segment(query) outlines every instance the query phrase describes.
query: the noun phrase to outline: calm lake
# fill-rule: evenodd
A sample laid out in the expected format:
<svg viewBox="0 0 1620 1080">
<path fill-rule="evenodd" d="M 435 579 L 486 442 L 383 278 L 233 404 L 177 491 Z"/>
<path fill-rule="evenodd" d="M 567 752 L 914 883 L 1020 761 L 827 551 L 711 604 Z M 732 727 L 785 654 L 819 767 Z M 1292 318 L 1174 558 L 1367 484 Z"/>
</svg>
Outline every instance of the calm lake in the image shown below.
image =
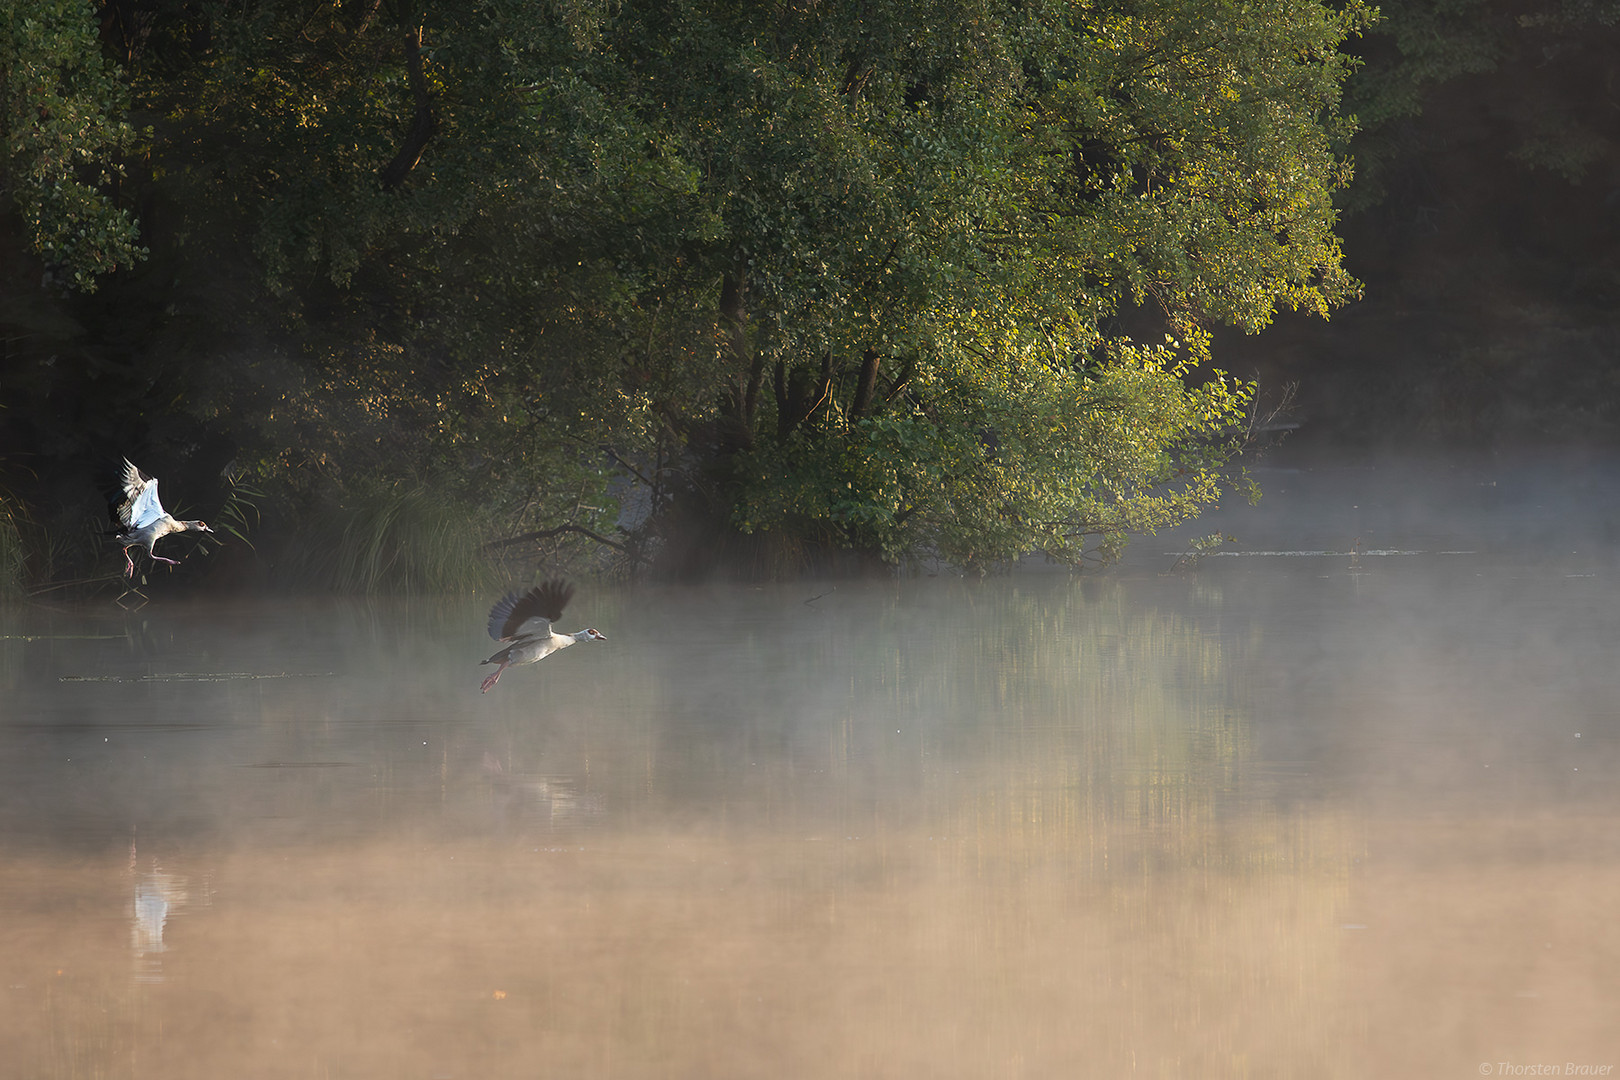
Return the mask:
<svg viewBox="0 0 1620 1080">
<path fill-rule="evenodd" d="M 918 576 L 892 582 L 622 589 L 582 582 L 561 628 L 598 627 L 608 638 L 508 672 L 481 696 L 488 596 L 437 600 L 176 602 L 154 574 L 147 607 L 14 605 L 0 612 L 0 1076 L 29 1078 L 1028 1077 L 1444 1077 L 1620 1074 L 1620 469 L 1608 461 L 1262 469 L 1265 501 L 1135 545 L 1124 566 L 1079 576 L 1032 567 L 986 580 Z M 1175 567 L 1187 538 L 1221 528 L 1236 537 L 1219 555 Z"/>
</svg>

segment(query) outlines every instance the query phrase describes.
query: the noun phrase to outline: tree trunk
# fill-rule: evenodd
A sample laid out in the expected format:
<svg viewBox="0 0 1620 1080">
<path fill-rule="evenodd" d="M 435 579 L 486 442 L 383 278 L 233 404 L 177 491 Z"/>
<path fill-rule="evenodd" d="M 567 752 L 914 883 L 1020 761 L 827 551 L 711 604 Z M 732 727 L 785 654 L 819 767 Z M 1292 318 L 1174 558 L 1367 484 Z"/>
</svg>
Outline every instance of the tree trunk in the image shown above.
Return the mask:
<svg viewBox="0 0 1620 1080">
<path fill-rule="evenodd" d="M 390 191 L 397 189 L 417 164 L 437 127 L 422 57 L 422 26 L 418 24 L 406 30 L 403 43 L 409 82 L 415 104 L 415 114 L 403 144 L 396 155 L 381 172 L 381 182 L 384 189 Z"/>
<path fill-rule="evenodd" d="M 779 361 L 775 367 L 775 385 L 778 419 L 778 440 L 784 439 L 812 416 L 829 399 L 833 378 L 832 354 L 829 350 L 823 353 L 819 380 L 811 386 L 809 374 L 800 369 L 788 378 L 785 364 Z"/>
<path fill-rule="evenodd" d="M 880 354 L 874 349 L 868 348 L 863 354 L 859 377 L 851 410 L 851 419 L 858 419 L 866 415 L 871 405 L 874 395 L 877 377 L 881 360 Z"/>
<path fill-rule="evenodd" d="M 739 447 L 753 446 L 758 401 L 764 384 L 765 371 L 763 358 L 753 353 L 747 337 L 746 278 L 739 274 L 727 273 L 722 283 L 719 311 L 726 325 L 726 338 L 730 351 L 737 362 L 739 372 L 731 395 L 733 399 L 733 417 L 738 430 L 732 435 Z"/>
</svg>

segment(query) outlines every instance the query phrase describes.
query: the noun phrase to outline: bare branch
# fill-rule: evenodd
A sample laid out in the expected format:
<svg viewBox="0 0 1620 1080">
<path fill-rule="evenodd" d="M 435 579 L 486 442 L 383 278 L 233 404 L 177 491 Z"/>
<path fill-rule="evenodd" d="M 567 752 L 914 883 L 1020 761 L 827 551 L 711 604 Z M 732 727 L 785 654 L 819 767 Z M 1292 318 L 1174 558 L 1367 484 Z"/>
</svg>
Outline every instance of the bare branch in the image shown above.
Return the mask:
<svg viewBox="0 0 1620 1080">
<path fill-rule="evenodd" d="M 565 524 L 554 528 L 525 533 L 517 536 L 489 542 L 483 545 L 484 550 L 495 550 L 530 542 L 554 537 L 566 533 L 575 533 L 616 550 L 627 556 L 650 565 L 651 560 L 621 543 L 605 537 L 585 527 L 573 524 Z"/>
<path fill-rule="evenodd" d="M 621 467 L 634 476 L 637 480 L 651 488 L 656 488 L 656 484 L 633 465 L 616 452 L 611 445 L 602 444 L 598 448 Z"/>
</svg>

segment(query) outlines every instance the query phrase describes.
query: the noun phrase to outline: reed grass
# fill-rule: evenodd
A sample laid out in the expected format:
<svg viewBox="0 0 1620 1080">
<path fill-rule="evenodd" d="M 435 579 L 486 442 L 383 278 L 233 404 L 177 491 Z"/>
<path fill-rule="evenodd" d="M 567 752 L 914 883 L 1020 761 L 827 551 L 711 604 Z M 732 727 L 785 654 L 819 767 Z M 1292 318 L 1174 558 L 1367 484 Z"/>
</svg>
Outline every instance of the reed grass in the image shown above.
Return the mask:
<svg viewBox="0 0 1620 1080">
<path fill-rule="evenodd" d="M 24 593 L 27 577 L 28 549 L 15 501 L 4 493 L 0 493 L 0 596 L 15 596 Z"/>
<path fill-rule="evenodd" d="M 260 526 L 262 519 L 260 504 L 268 498 L 267 493 L 233 476 L 230 481 L 230 492 L 215 518 L 220 531 L 251 548 L 255 546 L 250 537 Z"/>
<path fill-rule="evenodd" d="M 495 566 L 481 550 L 485 538 L 482 518 L 421 487 L 396 484 L 351 494 L 340 503 L 319 507 L 309 514 L 280 563 L 278 575 L 295 583 L 350 594 L 421 592 L 466 592 L 490 588 L 500 578 Z"/>
</svg>

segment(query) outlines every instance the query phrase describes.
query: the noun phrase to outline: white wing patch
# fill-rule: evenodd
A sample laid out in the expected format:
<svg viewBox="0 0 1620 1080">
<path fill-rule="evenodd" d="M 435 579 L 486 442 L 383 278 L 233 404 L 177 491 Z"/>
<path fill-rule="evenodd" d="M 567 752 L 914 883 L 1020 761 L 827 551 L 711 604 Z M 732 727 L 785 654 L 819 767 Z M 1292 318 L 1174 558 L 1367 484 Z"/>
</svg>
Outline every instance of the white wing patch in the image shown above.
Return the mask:
<svg viewBox="0 0 1620 1080">
<path fill-rule="evenodd" d="M 126 458 L 123 479 L 123 487 L 128 500 L 118 510 L 120 522 L 128 528 L 141 529 L 166 516 L 158 495 L 158 482 L 155 478 L 143 479 L 139 471 Z"/>
<path fill-rule="evenodd" d="M 544 637 L 550 637 L 552 624 L 550 620 L 540 616 L 533 616 L 523 622 L 517 629 L 512 640 L 519 640 L 527 638 Z"/>
</svg>

